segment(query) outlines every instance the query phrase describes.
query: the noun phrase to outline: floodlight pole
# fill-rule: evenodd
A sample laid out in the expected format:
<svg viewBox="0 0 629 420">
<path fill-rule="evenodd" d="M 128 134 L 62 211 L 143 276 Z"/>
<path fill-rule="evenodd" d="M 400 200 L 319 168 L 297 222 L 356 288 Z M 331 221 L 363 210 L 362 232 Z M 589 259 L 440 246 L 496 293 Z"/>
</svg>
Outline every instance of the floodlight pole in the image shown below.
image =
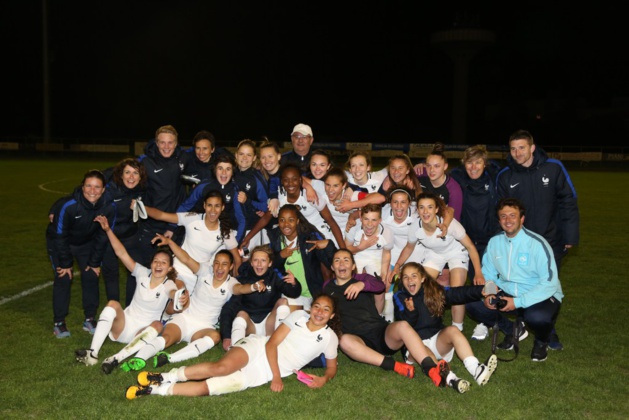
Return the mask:
<svg viewBox="0 0 629 420">
<path fill-rule="evenodd" d="M 42 0 L 42 45 L 43 55 L 42 59 L 43 63 L 43 143 L 47 144 L 50 143 L 50 100 L 49 77 L 49 67 L 48 44 L 47 0 Z"/>
</svg>

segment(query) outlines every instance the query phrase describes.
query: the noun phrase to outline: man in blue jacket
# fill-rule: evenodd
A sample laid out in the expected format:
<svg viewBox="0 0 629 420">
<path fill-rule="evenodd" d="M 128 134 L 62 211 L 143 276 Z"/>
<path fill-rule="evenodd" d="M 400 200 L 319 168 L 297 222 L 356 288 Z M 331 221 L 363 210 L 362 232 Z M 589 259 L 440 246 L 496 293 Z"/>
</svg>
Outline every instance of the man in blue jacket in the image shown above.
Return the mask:
<svg viewBox="0 0 629 420">
<path fill-rule="evenodd" d="M 524 227 L 525 213 L 524 205 L 517 199 L 505 198 L 498 203 L 498 219 L 503 232 L 490 239 L 482 261 L 482 271 L 486 280 L 495 282 L 501 292 L 499 298 L 504 306 L 498 310 L 495 299 L 493 305 L 485 305 L 482 301 L 466 304 L 466 311 L 471 318 L 486 325 L 493 325 L 497 322 L 499 327 L 506 335 L 504 343 L 511 344 L 516 339 L 513 335 L 513 325 L 504 314 L 511 313 L 522 319 L 535 336 L 535 340 L 531 356 L 532 361 L 546 361 L 549 339 L 563 300 L 563 294 L 552 249 L 547 241 L 540 235 Z"/>
<path fill-rule="evenodd" d="M 497 186 L 498 198 L 511 197 L 519 199 L 526 206 L 528 213 L 525 223 L 525 227 L 543 236 L 551 246 L 557 266 L 560 269 L 562 259 L 572 247 L 579 243 L 579 214 L 576 191 L 567 170 L 559 160 L 548 157 L 544 150 L 536 146 L 532 134 L 525 130 L 518 130 L 509 137 L 510 154 L 507 166 L 497 175 Z M 550 340 L 550 349 L 561 350 L 563 346 L 554 330 Z"/>
</svg>

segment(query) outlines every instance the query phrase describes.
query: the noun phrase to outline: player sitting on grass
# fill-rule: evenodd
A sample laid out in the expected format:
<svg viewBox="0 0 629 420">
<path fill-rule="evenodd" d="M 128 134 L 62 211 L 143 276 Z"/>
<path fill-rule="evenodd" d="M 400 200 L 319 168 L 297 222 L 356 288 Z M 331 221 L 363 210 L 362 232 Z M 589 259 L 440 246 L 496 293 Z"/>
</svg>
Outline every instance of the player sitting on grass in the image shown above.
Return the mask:
<svg viewBox="0 0 629 420">
<path fill-rule="evenodd" d="M 484 364 L 480 364 L 463 333 L 455 326 L 444 326 L 442 318 L 446 304 L 460 304 L 479 300 L 484 297 L 483 286 L 469 286 L 453 287 L 446 290 L 436 280 L 429 276 L 423 266 L 415 262 L 409 262 L 404 265 L 401 271 L 402 283 L 401 290 L 396 293 L 394 299 L 395 319 L 406 321 L 414 328 L 425 344 L 438 359 L 450 362 L 455 351 L 464 364 L 466 368 L 479 385 L 486 385 L 497 365 L 497 355 L 491 355 Z M 408 363 L 411 356 L 405 356 Z"/>
<path fill-rule="evenodd" d="M 336 307 L 335 299 L 327 295 L 320 295 L 312 303 L 310 315 L 301 309 L 291 313 L 273 333 L 270 337 L 255 335 L 251 335 L 235 343 L 227 353 L 218 362 L 208 362 L 186 367 L 173 368 L 169 373 L 159 373 L 141 372 L 138 376 L 138 386 L 130 386 L 125 393 L 128 399 L 134 399 L 140 396 L 153 394 L 165 396 L 171 395 L 194 396 L 216 395 L 243 390 L 271 382 L 270 389 L 275 392 L 281 392 L 284 386 L 282 378 L 295 373 L 313 359 L 323 353 L 326 359 L 326 368 L 323 376 L 307 375 L 300 374 L 300 378 L 311 388 L 319 388 L 336 375 L 337 367 L 338 337 L 333 323 Z"/>
<path fill-rule="evenodd" d="M 236 295 L 255 292 L 254 288 L 249 285 L 240 284 L 237 279 L 228 275 L 233 267 L 233 257 L 229 250 L 221 250 L 216 253 L 212 266 L 208 263 L 200 264 L 171 239 L 158 234 L 156 238 L 159 246 L 168 245 L 180 261 L 190 268 L 198 277 L 195 288 L 189 299 L 189 306 L 181 313 L 175 314 L 165 325 L 162 333 L 140 349 L 136 355 L 123 365 L 123 369 L 136 371 L 141 370 L 146 366 L 146 361 L 155 356 L 152 363 L 153 367 L 159 367 L 170 362 L 180 362 L 197 356 L 209 350 L 221 340 L 217 325 L 222 307 L 234 293 Z M 187 346 L 170 355 L 162 350 L 182 341 L 189 342 Z"/>
<path fill-rule="evenodd" d="M 129 344 L 116 354 L 106 359 L 102 365 L 103 371 L 108 374 L 123 360 L 132 355 L 147 342 L 156 337 L 162 329 L 160 318 L 169 300 L 174 298 L 178 287 L 183 288 L 183 282 L 175 280 L 176 272 L 173 267 L 173 256 L 166 250 L 158 250 L 153 257 L 150 270 L 135 261 L 130 257 L 125 248 L 110 228 L 106 217 L 98 215 L 95 219 L 106 233 L 116 254 L 128 270 L 137 278 L 137 287 L 130 305 L 123 310 L 119 302 L 111 300 L 100 314 L 90 348 L 75 350 L 76 360 L 88 366 L 98 363 L 98 353 L 108 335 L 111 340 Z M 188 294 L 181 296 L 180 304 L 184 305 L 188 304 Z"/>
</svg>

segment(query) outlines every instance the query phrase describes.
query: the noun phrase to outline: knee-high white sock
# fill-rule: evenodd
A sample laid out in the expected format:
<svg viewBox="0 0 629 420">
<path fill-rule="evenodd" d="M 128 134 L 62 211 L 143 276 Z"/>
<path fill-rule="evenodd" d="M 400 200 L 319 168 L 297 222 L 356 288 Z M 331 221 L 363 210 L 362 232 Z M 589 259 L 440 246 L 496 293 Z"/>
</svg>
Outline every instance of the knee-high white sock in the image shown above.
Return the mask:
<svg viewBox="0 0 629 420">
<path fill-rule="evenodd" d="M 277 329 L 282 322 L 290 313 L 290 309 L 288 305 L 279 305 L 276 311 L 275 329 Z M 269 334 L 269 332 L 266 333 Z"/>
<path fill-rule="evenodd" d="M 158 336 L 158 332 L 152 327 L 148 327 L 139 334 L 126 346 L 112 357 L 113 358 L 120 362 L 121 361 L 132 355 L 147 344 L 147 342 L 151 341 Z"/>
<path fill-rule="evenodd" d="M 466 358 L 463 361 L 465 367 L 472 376 L 473 377 L 475 376 L 477 367 L 479 366 L 479 360 L 474 356 L 470 356 Z"/>
<path fill-rule="evenodd" d="M 185 347 L 170 355 L 169 361 L 172 363 L 176 363 L 196 357 L 205 352 L 211 349 L 214 345 L 214 341 L 209 337 L 205 336 L 190 343 Z"/>
<path fill-rule="evenodd" d="M 240 317 L 236 317 L 233 322 L 232 327 L 232 332 L 231 336 L 232 340 L 232 345 L 241 339 L 245 337 L 246 333 L 247 324 L 244 318 Z"/>
<path fill-rule="evenodd" d="M 158 336 L 149 342 L 137 352 L 136 357 L 140 358 L 146 361 L 147 360 L 165 348 L 165 340 L 162 336 Z"/>
<path fill-rule="evenodd" d="M 381 314 L 385 319 L 386 321 L 390 323 L 394 321 L 394 315 L 393 296 L 393 292 L 387 292 L 385 293 L 384 302 L 384 306 L 383 313 Z"/>
<path fill-rule="evenodd" d="M 99 316 L 96 329 L 93 336 L 91 344 L 92 354 L 93 357 L 98 357 L 99 351 L 108 335 L 111 330 L 114 319 L 115 319 L 116 313 L 115 309 L 107 305 L 102 311 Z"/>
</svg>

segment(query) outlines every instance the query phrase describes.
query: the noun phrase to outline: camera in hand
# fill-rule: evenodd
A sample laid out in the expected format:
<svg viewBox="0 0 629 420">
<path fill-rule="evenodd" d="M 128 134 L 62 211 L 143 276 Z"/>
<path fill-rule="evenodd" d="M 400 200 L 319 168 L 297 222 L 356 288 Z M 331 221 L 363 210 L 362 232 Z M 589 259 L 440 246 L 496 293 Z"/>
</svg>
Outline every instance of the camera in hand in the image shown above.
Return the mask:
<svg viewBox="0 0 629 420">
<path fill-rule="evenodd" d="M 496 296 L 490 299 L 490 304 L 495 305 L 496 307 L 496 309 L 500 310 L 507 306 L 507 301 L 502 299 L 500 296 Z"/>
</svg>

